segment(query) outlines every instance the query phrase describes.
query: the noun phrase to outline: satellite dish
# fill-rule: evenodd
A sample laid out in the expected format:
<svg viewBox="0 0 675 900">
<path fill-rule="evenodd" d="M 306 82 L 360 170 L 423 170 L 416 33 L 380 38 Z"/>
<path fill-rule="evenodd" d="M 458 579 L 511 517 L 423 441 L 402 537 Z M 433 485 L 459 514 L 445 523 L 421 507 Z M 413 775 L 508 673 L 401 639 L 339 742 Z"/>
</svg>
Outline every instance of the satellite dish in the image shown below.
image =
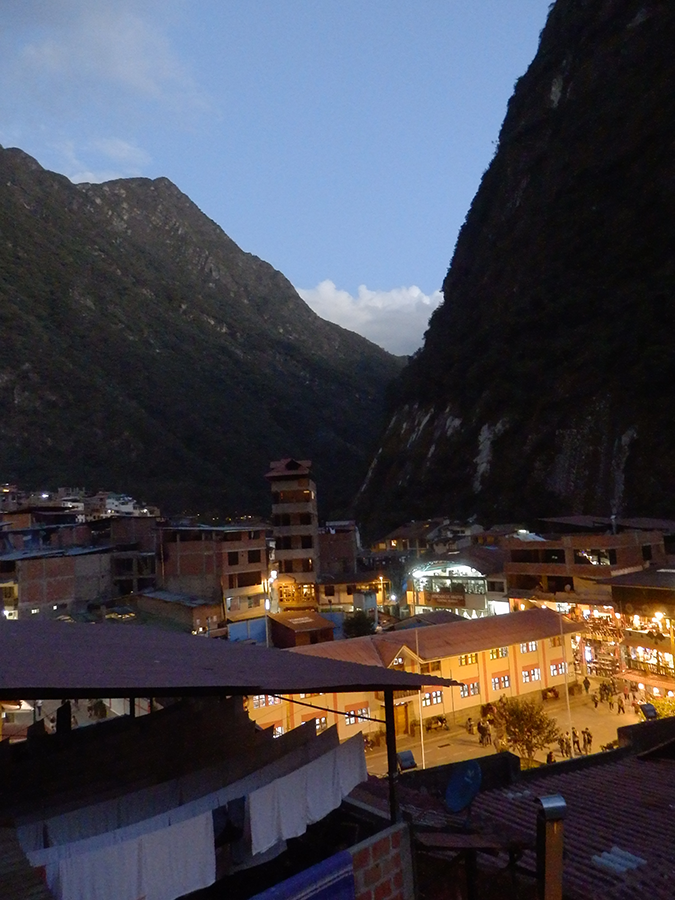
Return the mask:
<svg viewBox="0 0 675 900">
<path fill-rule="evenodd" d="M 454 768 L 447 786 L 445 796 L 445 803 L 450 812 L 457 813 L 469 806 L 479 791 L 482 779 L 482 771 L 477 761 L 473 760 L 461 763 Z"/>
</svg>

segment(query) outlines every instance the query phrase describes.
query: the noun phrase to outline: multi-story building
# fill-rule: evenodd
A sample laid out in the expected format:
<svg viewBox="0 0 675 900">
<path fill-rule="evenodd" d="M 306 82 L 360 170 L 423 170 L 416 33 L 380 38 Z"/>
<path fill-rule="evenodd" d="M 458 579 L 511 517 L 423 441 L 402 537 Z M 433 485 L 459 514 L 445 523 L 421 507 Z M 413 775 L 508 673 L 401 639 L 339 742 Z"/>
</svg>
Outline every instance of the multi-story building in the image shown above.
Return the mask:
<svg viewBox="0 0 675 900">
<path fill-rule="evenodd" d="M 564 690 L 572 671 L 572 636 L 584 628 L 545 608 L 522 612 L 403 630 L 297 648 L 289 652 L 307 653 L 320 658 L 335 659 L 454 679 L 462 685 L 453 687 L 422 687 L 421 691 L 402 691 L 395 694 L 396 733 L 409 733 L 429 718 L 442 715 L 464 721 L 468 711 L 480 705 L 496 701 L 503 695 L 516 697 L 542 693 L 551 689 Z M 262 695 L 249 698 L 248 713 L 261 727 L 273 727 L 278 734 L 313 720 L 319 731 L 336 724 L 342 740 L 360 732 L 377 732 L 381 726 L 368 719 L 384 719 L 384 696 L 376 692 L 355 691 L 348 694 L 299 694 L 286 699 Z M 321 709 L 311 711 L 308 702 Z"/>
<path fill-rule="evenodd" d="M 163 590 L 223 604 L 223 617 L 232 621 L 264 615 L 270 599 L 266 538 L 266 528 L 260 524 L 245 523 L 225 526 L 169 526 L 160 529 L 158 556 L 157 587 Z"/>
<path fill-rule="evenodd" d="M 610 577 L 639 571 L 650 564 L 664 565 L 666 561 L 663 533 L 655 531 L 628 531 L 619 534 L 605 533 L 564 534 L 547 540 L 527 534 L 502 540 L 500 545 L 507 555 L 504 569 L 510 593 L 515 602 L 532 597 L 577 605 L 611 605 L 611 589 L 602 581 Z"/>
<path fill-rule="evenodd" d="M 447 609 L 468 617 L 484 616 L 509 612 L 509 603 L 504 573 L 504 553 L 497 547 L 470 546 L 460 551 L 451 552 L 425 563 L 418 564 L 409 574 L 406 595 L 407 603 L 412 615 L 440 609 Z"/>
<path fill-rule="evenodd" d="M 281 608 L 298 607 L 316 607 L 316 591 L 318 548 L 318 527 L 316 486 L 311 477 L 311 461 L 290 459 L 272 461 L 266 476 L 272 489 L 272 527 L 277 577 L 275 587 Z"/>
</svg>

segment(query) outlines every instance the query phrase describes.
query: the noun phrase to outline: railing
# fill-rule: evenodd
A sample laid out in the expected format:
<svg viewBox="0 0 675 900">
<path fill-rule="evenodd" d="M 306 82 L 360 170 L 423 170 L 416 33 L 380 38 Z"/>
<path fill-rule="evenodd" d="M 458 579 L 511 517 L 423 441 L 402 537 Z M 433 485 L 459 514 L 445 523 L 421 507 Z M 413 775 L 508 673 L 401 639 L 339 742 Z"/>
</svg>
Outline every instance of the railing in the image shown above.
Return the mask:
<svg viewBox="0 0 675 900">
<path fill-rule="evenodd" d="M 647 674 L 670 676 L 675 676 L 675 669 L 658 663 L 653 663 L 630 658 L 626 660 L 627 669 L 643 672 Z"/>
</svg>

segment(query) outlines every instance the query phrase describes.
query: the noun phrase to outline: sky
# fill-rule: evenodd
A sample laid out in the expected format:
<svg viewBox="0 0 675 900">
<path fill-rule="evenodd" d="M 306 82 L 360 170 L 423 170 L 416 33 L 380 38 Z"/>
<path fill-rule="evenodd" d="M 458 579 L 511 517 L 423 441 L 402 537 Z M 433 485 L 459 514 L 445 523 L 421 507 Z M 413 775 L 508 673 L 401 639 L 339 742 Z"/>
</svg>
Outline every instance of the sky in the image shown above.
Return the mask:
<svg viewBox="0 0 675 900">
<path fill-rule="evenodd" d="M 318 315 L 360 333 L 394 353 L 411 354 L 421 346 L 430 313 L 441 300 L 440 289 L 466 212 L 490 161 L 513 86 L 534 57 L 550 0 L 267 0 L 0 0 L 0 145 L 21 147 L 43 166 L 77 181 L 99 182 L 119 177 L 168 177 L 242 248 L 279 268 Z"/>
</svg>

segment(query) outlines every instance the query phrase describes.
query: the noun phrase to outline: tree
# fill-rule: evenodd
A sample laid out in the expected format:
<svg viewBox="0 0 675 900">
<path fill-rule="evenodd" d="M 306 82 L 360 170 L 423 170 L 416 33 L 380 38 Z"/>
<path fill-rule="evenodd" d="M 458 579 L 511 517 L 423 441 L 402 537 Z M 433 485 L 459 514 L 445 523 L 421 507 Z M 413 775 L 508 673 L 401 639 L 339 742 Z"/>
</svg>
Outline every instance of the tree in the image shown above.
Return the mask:
<svg viewBox="0 0 675 900">
<path fill-rule="evenodd" d="M 343 624 L 343 631 L 345 638 L 351 638 L 373 634 L 375 628 L 373 620 L 363 611 L 357 610 L 350 616 L 345 617 Z"/>
<path fill-rule="evenodd" d="M 537 751 L 546 749 L 548 745 L 557 740 L 560 734 L 556 721 L 547 714 L 541 704 L 534 698 L 509 698 L 503 697 L 493 708 L 496 727 L 509 747 L 526 759 L 530 766 Z"/>
</svg>

